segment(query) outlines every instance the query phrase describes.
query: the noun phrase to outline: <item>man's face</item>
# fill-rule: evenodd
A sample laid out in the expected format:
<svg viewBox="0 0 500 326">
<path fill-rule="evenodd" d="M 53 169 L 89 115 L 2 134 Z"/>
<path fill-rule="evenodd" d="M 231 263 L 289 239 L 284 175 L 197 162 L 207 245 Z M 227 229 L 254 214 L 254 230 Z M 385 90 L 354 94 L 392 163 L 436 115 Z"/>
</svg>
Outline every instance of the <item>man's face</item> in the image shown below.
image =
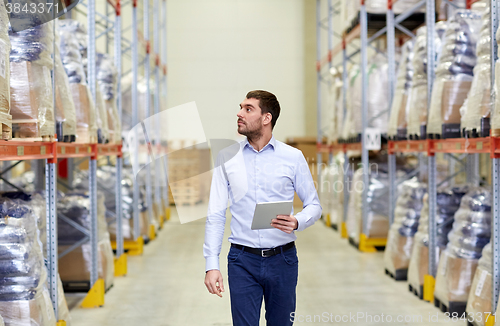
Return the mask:
<svg viewBox="0 0 500 326">
<path fill-rule="evenodd" d="M 264 116 L 259 105 L 259 100 L 254 98 L 246 99 L 240 104 L 240 110 L 237 115 L 238 119 L 237 121 L 238 129 L 238 133 L 245 136 L 249 137 L 253 137 L 262 135 L 263 123 Z"/>
</svg>

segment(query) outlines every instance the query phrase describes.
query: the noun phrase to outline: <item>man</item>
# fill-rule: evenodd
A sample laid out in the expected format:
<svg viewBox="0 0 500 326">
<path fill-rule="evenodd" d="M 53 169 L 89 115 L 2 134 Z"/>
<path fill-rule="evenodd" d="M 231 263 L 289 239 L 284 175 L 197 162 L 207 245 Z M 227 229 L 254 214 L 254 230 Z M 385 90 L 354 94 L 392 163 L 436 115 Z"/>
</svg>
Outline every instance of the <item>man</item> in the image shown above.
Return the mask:
<svg viewBox="0 0 500 326">
<path fill-rule="evenodd" d="M 225 212 L 230 198 L 231 224 L 231 247 L 228 257 L 228 279 L 230 291 L 231 309 L 234 326 L 258 326 L 263 297 L 265 302 L 267 326 L 292 325 L 291 313 L 295 311 L 296 303 L 296 289 L 298 274 L 298 261 L 294 241 L 296 237 L 293 231 L 301 231 L 315 223 L 319 219 L 322 210 L 308 165 L 301 151 L 274 139 L 272 132 L 280 113 L 280 106 L 276 96 L 266 91 L 258 90 L 249 92 L 241 105 L 237 115 L 238 132 L 248 138 L 244 141 L 223 150 L 219 153 L 212 181 L 205 236 L 204 253 L 206 260 L 206 270 L 205 283 L 209 292 L 221 297 L 224 290 L 223 279 L 219 269 L 219 260 L 225 225 Z M 295 215 L 279 215 L 271 223 L 274 228 L 262 230 L 252 230 L 251 226 L 255 207 L 258 202 L 287 201 L 293 200 L 295 191 L 304 204 L 303 210 Z"/>
</svg>

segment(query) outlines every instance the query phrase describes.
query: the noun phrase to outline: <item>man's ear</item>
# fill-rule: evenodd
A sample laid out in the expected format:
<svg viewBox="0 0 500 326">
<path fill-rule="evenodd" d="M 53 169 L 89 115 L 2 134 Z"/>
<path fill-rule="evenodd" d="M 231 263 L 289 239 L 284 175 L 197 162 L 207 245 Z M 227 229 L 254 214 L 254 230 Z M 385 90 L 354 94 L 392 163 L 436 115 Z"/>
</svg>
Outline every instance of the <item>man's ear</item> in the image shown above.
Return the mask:
<svg viewBox="0 0 500 326">
<path fill-rule="evenodd" d="M 265 125 L 270 124 L 272 120 L 272 114 L 268 112 L 269 113 L 266 113 L 263 121 Z"/>
</svg>

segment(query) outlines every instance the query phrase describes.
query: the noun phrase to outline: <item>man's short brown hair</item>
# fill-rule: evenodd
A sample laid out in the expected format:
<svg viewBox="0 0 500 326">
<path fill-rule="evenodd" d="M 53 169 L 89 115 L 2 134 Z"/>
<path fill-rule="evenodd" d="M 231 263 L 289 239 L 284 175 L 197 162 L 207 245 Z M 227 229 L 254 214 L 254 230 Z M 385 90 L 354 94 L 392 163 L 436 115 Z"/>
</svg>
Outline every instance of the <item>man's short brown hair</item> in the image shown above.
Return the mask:
<svg viewBox="0 0 500 326">
<path fill-rule="evenodd" d="M 262 90 L 255 90 L 249 92 L 246 96 L 247 99 L 254 98 L 259 100 L 259 107 L 261 108 L 262 114 L 271 113 L 272 117 L 271 124 L 273 130 L 280 113 L 280 105 L 275 95 L 269 92 Z"/>
</svg>

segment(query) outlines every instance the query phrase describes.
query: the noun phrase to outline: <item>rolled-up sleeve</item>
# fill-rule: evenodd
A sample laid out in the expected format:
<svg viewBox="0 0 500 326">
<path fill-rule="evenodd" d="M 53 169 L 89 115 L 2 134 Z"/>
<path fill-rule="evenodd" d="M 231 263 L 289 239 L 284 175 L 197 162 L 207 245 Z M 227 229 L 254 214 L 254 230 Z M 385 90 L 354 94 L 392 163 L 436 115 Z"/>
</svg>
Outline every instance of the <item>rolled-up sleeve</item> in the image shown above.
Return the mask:
<svg viewBox="0 0 500 326">
<path fill-rule="evenodd" d="M 321 216 L 322 210 L 315 185 L 308 165 L 302 153 L 300 152 L 296 161 L 295 172 L 295 178 L 294 183 L 295 191 L 303 203 L 303 210 L 295 215 L 294 215 L 298 222 L 298 227 L 297 231 L 301 231 L 314 224 Z"/>
<path fill-rule="evenodd" d="M 226 217 L 226 213 L 229 197 L 229 185 L 223 169 L 223 162 L 222 157 L 220 154 L 217 159 L 217 160 L 212 179 L 206 224 L 205 233 L 205 240 L 203 248 L 204 256 L 206 260 L 206 271 L 211 270 L 219 270 L 219 257 L 223 240 Z"/>
</svg>

